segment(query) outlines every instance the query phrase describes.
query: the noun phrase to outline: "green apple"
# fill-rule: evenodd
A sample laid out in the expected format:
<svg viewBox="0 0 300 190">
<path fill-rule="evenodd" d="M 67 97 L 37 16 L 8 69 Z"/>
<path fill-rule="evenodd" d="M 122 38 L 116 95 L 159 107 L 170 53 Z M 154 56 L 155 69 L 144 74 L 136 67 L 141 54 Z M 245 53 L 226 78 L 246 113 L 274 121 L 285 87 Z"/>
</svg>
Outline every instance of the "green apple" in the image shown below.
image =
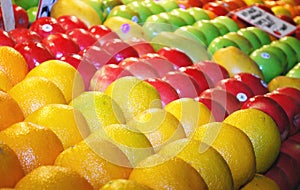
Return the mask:
<svg viewBox="0 0 300 190">
<path fill-rule="evenodd" d="M 183 26 L 177 29 L 174 33 L 180 35 L 200 41 L 200 43 L 206 47 L 208 46 L 207 41 L 205 36 L 202 31 L 193 26 L 187 25 L 188 26 Z"/>
<path fill-rule="evenodd" d="M 251 53 L 250 58 L 256 62 L 263 74 L 265 83 L 268 83 L 274 78 L 277 76 L 281 75 L 283 72 L 284 67 L 283 69 L 281 62 L 277 55 L 269 51 L 264 50 L 260 49 L 257 49 Z"/>
<path fill-rule="evenodd" d="M 188 25 L 187 24 L 181 17 L 174 15 L 173 15 L 168 12 L 163 12 L 156 15 L 159 17 L 161 17 L 167 20 L 169 23 L 170 24 L 173 26 L 174 30 L 174 31 L 178 28 L 182 26 Z"/>
<path fill-rule="evenodd" d="M 153 14 L 158 14 L 162 12 L 166 12 L 166 11 L 157 1 L 147 0 L 146 1 L 142 1 L 143 4 L 144 2 L 145 6 L 147 6 L 152 13 Z"/>
<path fill-rule="evenodd" d="M 38 10 L 38 6 L 33 6 L 35 7 L 32 7 L 26 10 L 28 17 L 30 23 L 34 22 L 36 19 L 37 14 Z"/>
<path fill-rule="evenodd" d="M 296 52 L 291 46 L 284 42 L 277 40 L 271 42 L 271 45 L 279 48 L 286 54 L 287 58 L 287 70 L 290 70 L 297 62 L 297 54 Z"/>
<path fill-rule="evenodd" d="M 157 15 L 150 15 L 146 20 L 143 26 L 144 31 L 149 35 L 151 39 L 156 36 L 160 33 L 164 31 L 172 32 L 174 31 L 174 27 L 171 24 L 170 25 L 168 20 L 162 17 L 160 17 Z"/>
<path fill-rule="evenodd" d="M 266 45 L 271 43 L 271 39 L 268 33 L 256 27 L 252 26 L 251 27 L 247 27 L 246 29 L 254 33 L 258 38 L 261 44 L 262 45 Z"/>
<path fill-rule="evenodd" d="M 139 15 L 140 19 L 139 23 L 144 24 L 144 23 L 148 17 L 152 15 L 152 13 L 149 8 L 144 5 L 141 1 L 134 1 L 126 5 L 129 7 L 133 10 L 135 10 Z"/>
<path fill-rule="evenodd" d="M 229 17 L 227 16 L 219 16 L 214 19 L 216 23 L 217 22 L 224 24 L 227 27 L 230 32 L 235 32 L 239 30 L 239 28 L 236 22 Z"/>
<path fill-rule="evenodd" d="M 235 42 L 242 51 L 248 55 L 254 50 L 251 44 L 248 39 L 244 37 L 236 32 L 230 32 L 226 34 L 223 37 L 231 40 Z"/>
<path fill-rule="evenodd" d="M 38 6 L 39 2 L 39 0 L 15 0 L 14 3 L 14 4 L 18 4 L 16 5 L 20 6 L 26 10 L 32 7 L 37 6 Z"/>
<path fill-rule="evenodd" d="M 282 49 L 279 48 L 270 44 L 266 45 L 265 45 L 260 48 L 261 49 L 266 51 L 267 52 L 271 52 L 275 54 L 279 59 L 282 65 L 283 69 L 283 73 L 286 73 L 288 64 L 287 60 L 287 56 Z"/>
<path fill-rule="evenodd" d="M 210 44 L 212 40 L 219 36 L 221 36 L 221 35 L 217 27 L 213 24 L 212 24 L 210 20 L 201 20 L 194 23 L 196 24 L 192 25 L 194 26 L 200 30 L 202 31 L 205 36 L 207 40 L 207 43 Z"/>
<path fill-rule="evenodd" d="M 284 42 L 291 46 L 298 56 L 297 57 L 297 61 L 300 62 L 300 42 L 297 38 L 290 36 L 286 36 L 282 38 L 281 37 L 280 41 Z"/>
<path fill-rule="evenodd" d="M 159 5 L 160 5 L 168 12 L 174 9 L 179 8 L 179 6 L 177 2 L 175 1 L 177 0 L 161 0 L 163 1 L 158 1 Z"/>
<path fill-rule="evenodd" d="M 289 71 L 289 72 L 285 75 L 289 77 L 300 78 L 300 62 L 299 62 L 290 70 Z"/>
<path fill-rule="evenodd" d="M 221 35 L 222 36 L 230 32 L 228 29 L 225 24 L 218 22 L 214 20 L 211 20 L 212 25 L 213 24 L 218 28 Z"/>
<path fill-rule="evenodd" d="M 103 23 L 105 19 L 103 12 L 102 1 L 102 0 L 81 0 L 91 6 L 97 13 L 100 18 Z"/>
<path fill-rule="evenodd" d="M 113 8 L 114 7 L 118 5 L 122 5 L 123 4 L 121 0 L 102 0 L 103 12 L 104 18 L 107 18 Z"/>
<path fill-rule="evenodd" d="M 204 11 L 204 9 L 197 7 L 191 7 L 186 10 L 194 17 L 195 21 L 204 20 L 210 20 L 210 18 L 208 14 Z"/>
<path fill-rule="evenodd" d="M 257 36 L 252 32 L 246 29 L 247 28 L 243 28 L 239 30 L 238 31 L 237 33 L 248 39 L 252 46 L 254 50 L 259 49 L 262 45 L 259 40 Z"/>
<path fill-rule="evenodd" d="M 126 5 L 135 1 L 136 0 L 121 0 L 124 5 Z"/>
<path fill-rule="evenodd" d="M 226 38 L 222 37 L 224 36 L 220 36 L 216 38 L 209 44 L 209 45 L 207 49 L 208 52 L 210 56 L 214 56 L 212 55 L 218 50 L 222 48 L 229 47 L 229 46 L 233 46 L 239 48 L 238 44 L 234 41 L 230 39 Z"/>
<path fill-rule="evenodd" d="M 175 9 L 174 9 L 168 13 L 170 13 L 170 14 L 178 16 L 182 18 L 187 24 L 187 25 L 191 25 L 195 23 L 195 20 L 193 16 L 185 9 L 179 8 Z"/>
<path fill-rule="evenodd" d="M 113 8 L 110 12 L 107 18 L 113 17 L 115 16 L 119 16 L 125 18 L 126 18 L 135 22 L 139 22 L 140 20 L 139 15 L 136 11 L 131 9 L 129 6 L 125 5 L 118 5 L 114 7 Z"/>
</svg>

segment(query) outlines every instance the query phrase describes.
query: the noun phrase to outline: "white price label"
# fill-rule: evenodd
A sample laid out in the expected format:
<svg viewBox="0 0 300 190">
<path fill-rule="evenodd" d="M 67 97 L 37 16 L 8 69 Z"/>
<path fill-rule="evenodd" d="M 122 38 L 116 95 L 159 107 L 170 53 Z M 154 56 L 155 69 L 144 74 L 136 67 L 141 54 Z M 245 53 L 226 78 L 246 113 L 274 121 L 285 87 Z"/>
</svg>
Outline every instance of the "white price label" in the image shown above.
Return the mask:
<svg viewBox="0 0 300 190">
<path fill-rule="evenodd" d="M 57 0 L 40 0 L 39 3 L 37 15 L 37 18 L 43 17 L 47 17 L 50 16 L 51 9 L 53 5 Z"/>
<path fill-rule="evenodd" d="M 296 26 L 293 25 L 275 16 L 256 6 L 252 6 L 245 8 L 233 13 L 241 19 L 265 31 L 269 33 L 278 38 L 281 38 L 292 33 L 296 30 Z"/>
<path fill-rule="evenodd" d="M 12 2 L 11 0 L 0 0 L 0 4 L 3 18 L 4 29 L 7 31 L 9 31 L 15 29 L 15 23 L 14 12 Z"/>
</svg>

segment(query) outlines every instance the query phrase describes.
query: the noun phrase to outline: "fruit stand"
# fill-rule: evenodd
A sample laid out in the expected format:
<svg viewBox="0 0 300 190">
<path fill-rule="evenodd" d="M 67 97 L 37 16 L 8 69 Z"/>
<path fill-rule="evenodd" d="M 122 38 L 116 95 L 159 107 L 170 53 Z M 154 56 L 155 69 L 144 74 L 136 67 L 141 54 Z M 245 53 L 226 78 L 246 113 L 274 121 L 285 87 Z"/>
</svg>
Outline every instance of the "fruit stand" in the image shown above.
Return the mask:
<svg viewBox="0 0 300 190">
<path fill-rule="evenodd" d="M 300 190 L 300 0 L 294 0 L 79 0 L 0 0 L 0 189 L 22 189 L 53 190 L 64 189 L 101 190 L 151 190 L 171 189 L 178 190 L 200 189 L 219 190 L 280 190 Z"/>
</svg>

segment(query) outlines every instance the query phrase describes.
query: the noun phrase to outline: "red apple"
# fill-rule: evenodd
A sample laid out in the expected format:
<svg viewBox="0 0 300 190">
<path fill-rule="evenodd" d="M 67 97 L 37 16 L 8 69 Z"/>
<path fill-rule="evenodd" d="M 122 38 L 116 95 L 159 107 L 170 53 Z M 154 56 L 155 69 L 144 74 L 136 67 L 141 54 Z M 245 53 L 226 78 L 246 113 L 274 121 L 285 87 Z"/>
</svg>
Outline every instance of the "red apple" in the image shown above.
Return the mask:
<svg viewBox="0 0 300 190">
<path fill-rule="evenodd" d="M 211 80 L 206 74 L 195 67 L 191 66 L 185 66 L 187 67 L 182 67 L 178 69 L 178 70 L 187 74 L 192 77 L 196 81 L 200 88 L 201 93 L 202 92 L 207 89 L 213 87 L 213 84 Z"/>
<path fill-rule="evenodd" d="M 227 8 L 226 8 L 222 2 L 223 1 L 218 1 L 214 2 L 209 2 L 204 4 L 202 8 L 205 10 L 208 10 L 214 13 L 215 15 L 220 16 L 224 16 L 228 14 L 229 12 Z"/>
<path fill-rule="evenodd" d="M 119 63 L 119 65 L 133 74 L 134 76 L 144 80 L 144 79 L 149 78 L 154 78 L 159 77 L 159 75 L 153 67 L 147 62 L 138 58 L 134 57 L 127 57 Z"/>
<path fill-rule="evenodd" d="M 273 118 L 278 127 L 279 131 L 281 135 L 281 140 L 285 140 L 288 136 L 289 135 L 290 127 L 289 120 L 287 115 L 281 106 L 274 100 L 266 96 L 262 95 L 256 95 L 250 99 L 242 105 L 242 109 L 253 108 L 260 110 L 266 113 Z"/>
<path fill-rule="evenodd" d="M 63 16 L 59 16 L 57 19 L 58 22 L 66 31 L 69 30 L 76 28 L 81 28 L 87 30 L 88 30 L 88 26 L 79 18 L 73 15 L 61 15 Z"/>
<path fill-rule="evenodd" d="M 41 42 L 42 40 L 41 36 L 39 35 L 35 32 L 27 28 L 16 28 L 10 31 L 9 30 L 9 34 L 13 40 L 14 40 L 16 44 L 24 42 L 33 41 L 37 42 Z"/>
<path fill-rule="evenodd" d="M 156 53 L 147 53 L 140 56 L 140 59 L 146 61 L 150 64 L 151 64 L 153 68 L 157 71 L 160 77 L 162 77 L 168 72 L 173 71 L 175 70 L 174 66 L 169 60 L 162 56 Z"/>
<path fill-rule="evenodd" d="M 69 54 L 61 57 L 58 59 L 66 62 L 73 66 L 73 67 L 77 69 L 81 63 L 81 62 L 83 59 L 81 55 L 74 53 L 73 54 Z"/>
<path fill-rule="evenodd" d="M 112 38 L 119 38 L 119 36 L 109 28 L 107 26 L 103 25 L 94 25 L 89 28 L 89 31 L 98 39 L 99 39 L 107 35 L 111 36 L 109 37 Z"/>
<path fill-rule="evenodd" d="M 267 85 L 262 79 L 255 75 L 250 73 L 240 73 L 233 75 L 232 79 L 233 78 L 234 78 L 244 83 L 251 89 L 255 96 L 256 95 L 261 95 L 265 94 L 269 92 Z"/>
<path fill-rule="evenodd" d="M 20 6 L 19 6 L 15 4 L 13 4 L 13 8 L 15 20 L 15 27 L 18 28 L 28 28 L 29 24 L 29 18 L 27 13 L 25 9 Z"/>
<path fill-rule="evenodd" d="M 107 51 L 114 57 L 117 62 L 118 63 L 125 59 L 125 58 L 132 57 L 139 57 L 138 52 L 131 46 L 127 43 L 123 41 L 120 39 L 111 39 L 109 40 L 104 42 L 104 43 L 101 47 Z"/>
<path fill-rule="evenodd" d="M 15 43 L 14 41 L 8 32 L 2 29 L 0 29 L 0 46 L 7 46 L 14 47 Z"/>
<path fill-rule="evenodd" d="M 230 114 L 240 109 L 241 108 L 241 104 L 236 97 L 232 94 L 223 89 L 217 88 L 211 88 L 202 92 L 199 96 L 199 98 L 204 98 L 211 99 L 221 104 L 225 109 L 228 114 Z"/>
<path fill-rule="evenodd" d="M 289 185 L 289 189 L 295 189 L 300 180 L 300 169 L 298 164 L 296 160 L 289 155 L 285 153 L 280 153 L 278 158 L 275 164 L 276 164 L 276 166 L 282 169 L 286 176 L 287 176 Z"/>
<path fill-rule="evenodd" d="M 155 53 L 155 51 L 151 44 L 147 41 L 143 39 L 133 38 L 130 39 L 126 41 L 129 45 L 130 45 L 138 52 L 139 56 L 142 56 L 144 54 L 151 53 Z"/>
<path fill-rule="evenodd" d="M 172 71 L 170 72 L 169 72 L 162 77 L 162 81 L 163 80 L 169 83 L 177 92 L 180 98 L 193 98 L 197 97 L 200 93 L 200 88 L 196 81 L 193 78 L 186 74 L 182 72 L 178 71 Z"/>
<path fill-rule="evenodd" d="M 288 179 L 283 170 L 277 166 L 275 166 L 271 167 L 264 175 L 267 177 L 268 177 L 276 182 L 279 186 L 281 190 L 290 190 L 289 187 Z"/>
<path fill-rule="evenodd" d="M 22 54 L 26 61 L 29 69 L 30 70 L 37 66 L 41 63 L 48 60 L 52 59 L 56 59 L 54 57 L 49 51 L 41 42 L 29 41 L 28 42 L 24 42 L 22 43 L 16 44 L 15 49 Z"/>
<path fill-rule="evenodd" d="M 238 9 L 242 7 L 240 2 L 239 2 L 235 0 L 223 0 L 223 4 L 224 6 L 228 11 L 232 11 Z"/>
<path fill-rule="evenodd" d="M 98 46 L 94 45 L 86 48 L 79 52 L 79 54 L 83 56 L 83 59 L 93 65 L 98 69 L 100 69 L 103 65 L 108 64 L 117 64 L 117 63 L 112 55 L 104 49 Z"/>
<path fill-rule="evenodd" d="M 224 107 L 217 101 L 213 99 L 200 97 L 197 97 L 194 99 L 202 103 L 207 106 L 209 110 L 210 110 L 214 117 L 216 122 L 222 122 L 228 115 L 228 114 Z"/>
<path fill-rule="evenodd" d="M 46 37 L 42 40 L 42 42 L 45 46 L 45 47 L 49 49 L 52 54 L 58 59 L 63 56 L 74 53 L 78 53 L 80 49 L 79 48 L 78 44 L 73 41 L 69 36 L 63 33 L 54 33 L 56 34 L 51 34 Z"/>
<path fill-rule="evenodd" d="M 300 163 L 300 144 L 292 140 L 288 139 L 283 142 L 282 143 L 280 151 L 283 153 L 284 153 L 289 155 L 297 161 L 297 164 L 299 167 Z"/>
<path fill-rule="evenodd" d="M 168 83 L 159 78 L 149 78 L 144 80 L 156 88 L 156 89 L 160 95 L 161 101 L 163 106 L 164 106 L 173 101 L 180 98 L 179 97 L 179 96 L 175 89 Z"/>
<path fill-rule="evenodd" d="M 41 36 L 41 38 L 44 38 L 51 34 L 58 33 L 64 33 L 65 31 L 65 30 L 61 25 L 55 18 L 49 17 L 41 17 L 39 18 L 33 22 L 32 23 L 29 28 L 31 30 L 35 32 Z"/>
<path fill-rule="evenodd" d="M 96 72 L 93 76 L 90 82 L 89 90 L 100 91 L 104 92 L 109 85 L 117 79 L 123 77 L 128 76 L 132 76 L 132 73 L 131 73 L 122 67 L 118 65 L 112 64 L 106 64 L 98 70 Z"/>
<path fill-rule="evenodd" d="M 287 95 L 293 98 L 300 104 L 300 90 L 296 89 L 297 88 L 287 87 L 281 87 L 279 88 L 275 89 L 277 90 L 272 91 L 272 93 L 278 93 Z"/>
<path fill-rule="evenodd" d="M 96 43 L 97 42 L 97 38 L 91 33 L 87 30 L 82 28 L 73 28 L 75 29 L 71 29 L 67 31 L 66 30 L 66 34 L 75 42 L 79 45 L 80 50 L 81 50 Z"/>
<path fill-rule="evenodd" d="M 295 100 L 287 95 L 276 93 L 269 93 L 265 95 L 265 96 L 269 97 L 276 101 L 283 109 L 287 115 L 289 119 L 290 127 L 290 131 L 289 135 L 293 135 L 297 133 L 300 129 L 300 104 Z"/>
<path fill-rule="evenodd" d="M 299 144 L 300 144 L 300 132 L 299 132 L 294 135 L 289 136 L 288 139 L 296 142 Z"/>
<path fill-rule="evenodd" d="M 175 69 L 179 68 L 180 67 L 189 66 L 193 65 L 193 62 L 189 56 L 183 52 L 176 48 L 168 47 L 162 47 L 156 52 L 159 54 L 165 57 L 171 62 L 175 65 Z"/>
<path fill-rule="evenodd" d="M 242 103 L 246 102 L 248 99 L 254 96 L 254 94 L 250 88 L 244 83 L 240 81 L 233 78 L 226 78 L 228 79 L 223 79 L 218 82 L 216 86 L 218 88 L 224 89 L 225 90 L 231 93 Z"/>
<path fill-rule="evenodd" d="M 229 78 L 229 74 L 227 70 L 222 66 L 216 63 L 217 62 L 209 61 L 200 61 L 202 62 L 198 62 L 193 65 L 195 67 L 202 71 L 204 73 L 208 75 L 208 76 L 212 81 L 215 86 L 220 80 L 227 78 Z"/>
</svg>

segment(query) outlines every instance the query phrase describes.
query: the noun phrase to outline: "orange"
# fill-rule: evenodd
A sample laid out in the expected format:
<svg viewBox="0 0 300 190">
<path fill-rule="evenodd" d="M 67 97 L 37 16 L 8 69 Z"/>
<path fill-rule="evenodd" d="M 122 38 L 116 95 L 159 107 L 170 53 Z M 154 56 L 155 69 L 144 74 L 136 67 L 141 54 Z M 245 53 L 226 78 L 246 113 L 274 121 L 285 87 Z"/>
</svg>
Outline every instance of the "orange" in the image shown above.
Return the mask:
<svg viewBox="0 0 300 190">
<path fill-rule="evenodd" d="M 15 100 L 7 93 L 0 90 L 0 131 L 3 130 L 13 124 L 24 120 L 24 117 L 20 107 L 19 106 Z"/>
<path fill-rule="evenodd" d="M 41 166 L 37 168 L 32 171 L 19 181 L 15 187 L 16 190 L 33 190 L 31 189 L 40 190 L 60 190 L 58 189 L 65 190 L 93 190 L 92 186 L 86 181 L 86 179 L 76 172 L 75 171 L 65 167 L 57 166 L 49 165 L 51 166 Z"/>
<path fill-rule="evenodd" d="M 220 122 L 215 122 L 207 124 L 201 126 L 196 129 L 191 138 L 202 142 L 204 142 L 200 144 L 199 151 L 203 152 L 207 150 L 210 145 L 217 150 L 223 157 L 226 161 L 231 171 L 232 177 L 233 177 L 234 189 L 239 189 L 243 185 L 252 179 L 255 173 L 255 156 L 253 148 L 250 140 L 248 136 L 241 130 L 229 124 Z"/>
<path fill-rule="evenodd" d="M 12 85 L 14 85 L 23 80 L 28 72 L 28 66 L 25 59 L 24 58 L 21 53 L 18 52 L 18 51 L 11 47 L 5 46 L 1 46 L 0 49 L 0 71 L 2 71 L 10 80 Z"/>
<path fill-rule="evenodd" d="M 280 190 L 280 188 L 276 182 L 275 184 L 275 181 L 268 177 L 261 174 L 255 174 L 254 178 L 244 186 L 240 189 L 243 190 Z"/>
<path fill-rule="evenodd" d="M 10 188 L 14 187 L 19 180 L 24 176 L 24 172 L 16 154 L 9 146 L 0 141 L 0 164 L 1 162 L 0 169 L 0 177 L 1 175 L 0 182 L 0 188 Z"/>
<path fill-rule="evenodd" d="M 55 165 L 67 167 L 72 169 L 76 171 L 86 179 L 92 185 L 94 189 L 98 189 L 111 180 L 116 179 L 127 179 L 132 169 L 126 166 L 130 165 L 129 161 L 124 153 L 120 149 L 110 142 L 92 133 L 92 134 L 83 141 L 63 151 L 57 158 L 55 162 Z"/>
<path fill-rule="evenodd" d="M 254 148 L 255 155 L 256 161 L 256 173 L 263 173 L 267 171 L 272 165 L 276 159 L 280 151 L 281 141 L 280 137 L 280 133 L 276 124 L 274 120 L 267 114 L 260 110 L 254 109 L 249 108 L 249 109 L 238 110 L 230 115 L 226 118 L 225 118 L 224 122 L 232 125 L 242 130 L 250 139 Z"/>
<path fill-rule="evenodd" d="M 212 20 L 218 16 L 213 12 L 209 10 L 204 10 L 207 14 L 209 16 L 210 20 Z"/>
<path fill-rule="evenodd" d="M 208 147 L 208 149 L 200 153 L 200 146 L 202 142 L 185 138 L 183 139 L 177 140 L 164 146 L 158 153 L 170 158 L 176 156 L 182 159 L 188 163 L 196 169 L 202 177 L 206 183 L 209 189 L 226 190 L 233 189 L 233 180 L 230 169 L 227 163 L 223 157 L 212 147 Z"/>
<path fill-rule="evenodd" d="M 48 79 L 58 86 L 57 87 L 62 91 L 62 92 L 68 104 L 73 98 L 74 97 L 76 97 L 83 92 L 85 88 L 83 79 L 79 72 L 72 66 L 66 62 L 58 60 L 49 60 L 44 62 L 32 69 L 26 76 L 26 78 L 36 76 L 44 77 Z"/>
<path fill-rule="evenodd" d="M 207 190 L 208 188 L 206 184 L 200 174 L 189 164 L 181 159 L 177 157 L 165 159 L 165 157 L 159 154 L 155 154 L 147 158 L 140 163 L 139 166 L 134 168 L 131 173 L 129 179 L 148 186 L 153 189 L 168 189 L 185 190 L 189 189 L 194 190 L 198 189 L 199 190 Z"/>
<path fill-rule="evenodd" d="M 63 151 L 63 146 L 61 142 L 55 134 L 51 130 L 41 126 L 28 122 L 19 122 L 12 125 L 4 130 L 0 132 L 0 140 L 7 144 L 16 154 L 21 164 L 25 174 L 27 174 L 34 169 L 41 165 L 49 165 L 53 164 L 55 160 L 59 153 Z"/>
<path fill-rule="evenodd" d="M 152 189 L 142 184 L 136 182 L 136 181 L 125 179 L 116 179 L 108 182 L 101 188 L 99 189 L 102 190 L 152 190 Z"/>
<path fill-rule="evenodd" d="M 180 139 L 186 137 L 185 132 L 183 127 L 179 121 L 175 116 L 168 112 L 163 109 L 156 108 L 152 108 L 144 111 L 137 115 L 130 121 L 129 120 L 128 125 L 137 129 L 141 131 L 148 139 L 156 152 L 164 145 L 175 140 Z"/>
<path fill-rule="evenodd" d="M 65 149 L 69 147 L 74 145 L 82 140 L 90 134 L 90 131 L 87 123 L 84 117 L 80 112 L 76 110 L 71 106 L 63 104 L 49 104 L 42 107 L 36 111 L 32 113 L 25 118 L 25 121 L 31 122 L 48 128 L 54 132 L 58 136 L 62 143 Z"/>
<path fill-rule="evenodd" d="M 21 109 L 25 117 L 26 117 L 33 112 L 37 110 L 41 107 L 48 104 L 57 103 L 66 104 L 66 101 L 61 91 L 54 83 L 47 79 L 42 77 L 31 77 L 25 79 L 16 85 L 12 88 L 8 92 L 13 99 L 17 102 Z"/>
<path fill-rule="evenodd" d="M 8 90 L 12 88 L 13 85 L 12 84 L 10 80 L 6 75 L 5 73 L 0 70 L 0 90 L 7 92 Z"/>
</svg>

